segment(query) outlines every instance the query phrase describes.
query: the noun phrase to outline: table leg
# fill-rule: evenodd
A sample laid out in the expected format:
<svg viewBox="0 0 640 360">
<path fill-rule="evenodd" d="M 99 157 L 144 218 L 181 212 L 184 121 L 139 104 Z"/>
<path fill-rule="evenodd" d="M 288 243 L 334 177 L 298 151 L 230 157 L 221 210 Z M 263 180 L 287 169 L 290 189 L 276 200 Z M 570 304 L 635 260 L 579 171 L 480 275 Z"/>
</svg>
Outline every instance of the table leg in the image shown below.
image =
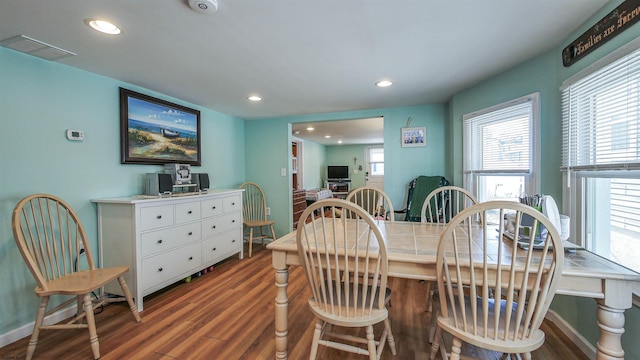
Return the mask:
<svg viewBox="0 0 640 360">
<path fill-rule="evenodd" d="M 276 350 L 275 359 L 287 359 L 287 346 L 288 324 L 288 297 L 287 292 L 289 272 L 288 271 L 288 265 L 283 269 L 276 269 L 275 280 L 276 278 L 276 284 L 275 313 L 275 344 Z"/>
<path fill-rule="evenodd" d="M 621 340 L 624 329 L 625 318 L 624 315 L 624 309 L 618 309 L 609 307 L 598 301 L 597 320 L 600 331 L 600 337 L 597 344 L 597 354 L 596 356 L 598 360 L 611 359 L 624 359 L 624 351 L 622 347 Z"/>
</svg>

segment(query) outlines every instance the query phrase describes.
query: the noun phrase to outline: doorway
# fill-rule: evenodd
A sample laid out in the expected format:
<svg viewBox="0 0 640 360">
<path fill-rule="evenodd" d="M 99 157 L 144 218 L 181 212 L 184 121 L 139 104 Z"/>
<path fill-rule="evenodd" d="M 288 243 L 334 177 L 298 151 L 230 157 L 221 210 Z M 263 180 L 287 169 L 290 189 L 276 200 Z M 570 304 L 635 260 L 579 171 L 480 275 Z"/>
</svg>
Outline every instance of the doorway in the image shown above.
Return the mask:
<svg viewBox="0 0 640 360">
<path fill-rule="evenodd" d="M 366 168 L 365 185 L 384 191 L 384 148 L 383 144 L 378 146 L 367 146 L 365 150 L 366 164 Z"/>
</svg>

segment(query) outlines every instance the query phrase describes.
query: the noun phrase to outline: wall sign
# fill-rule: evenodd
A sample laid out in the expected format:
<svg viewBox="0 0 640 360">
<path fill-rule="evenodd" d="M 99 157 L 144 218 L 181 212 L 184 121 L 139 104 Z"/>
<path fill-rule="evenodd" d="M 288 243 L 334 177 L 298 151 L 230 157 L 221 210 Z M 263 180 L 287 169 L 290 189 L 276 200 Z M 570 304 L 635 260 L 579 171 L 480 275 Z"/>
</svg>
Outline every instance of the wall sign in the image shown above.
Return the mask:
<svg viewBox="0 0 640 360">
<path fill-rule="evenodd" d="M 568 67 L 626 29 L 640 20 L 640 0 L 626 0 L 570 44 L 562 50 L 562 54 L 563 66 Z"/>
</svg>

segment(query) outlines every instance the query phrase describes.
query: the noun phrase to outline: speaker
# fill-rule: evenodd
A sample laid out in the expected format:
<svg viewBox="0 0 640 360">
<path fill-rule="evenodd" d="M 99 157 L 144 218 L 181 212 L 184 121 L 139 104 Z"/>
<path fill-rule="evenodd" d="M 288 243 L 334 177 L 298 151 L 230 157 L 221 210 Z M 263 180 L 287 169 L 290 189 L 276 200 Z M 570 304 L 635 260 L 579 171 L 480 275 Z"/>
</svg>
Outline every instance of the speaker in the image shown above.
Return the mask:
<svg viewBox="0 0 640 360">
<path fill-rule="evenodd" d="M 145 194 L 152 196 L 171 194 L 173 189 L 173 182 L 171 174 L 161 173 L 147 173 L 145 180 Z"/>
<path fill-rule="evenodd" d="M 209 190 L 210 186 L 209 177 L 207 173 L 192 173 L 192 183 L 197 184 L 197 190 L 200 191 L 205 191 Z"/>
</svg>

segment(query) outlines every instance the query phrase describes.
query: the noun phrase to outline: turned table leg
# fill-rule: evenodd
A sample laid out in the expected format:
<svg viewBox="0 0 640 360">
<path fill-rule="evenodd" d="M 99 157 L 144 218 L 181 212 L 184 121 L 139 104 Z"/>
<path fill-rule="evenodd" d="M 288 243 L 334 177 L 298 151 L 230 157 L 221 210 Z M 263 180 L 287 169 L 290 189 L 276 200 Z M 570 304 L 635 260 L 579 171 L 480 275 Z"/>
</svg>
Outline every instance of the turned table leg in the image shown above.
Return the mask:
<svg viewBox="0 0 640 360">
<path fill-rule="evenodd" d="M 289 274 L 288 269 L 288 265 L 283 269 L 276 269 L 276 289 L 277 287 L 275 302 L 275 344 L 276 350 L 275 359 L 287 359 L 287 346 L 288 324 L 288 297 L 287 293 L 288 279 Z"/>
<path fill-rule="evenodd" d="M 617 309 L 611 308 L 601 303 L 598 303 L 597 316 L 597 320 L 600 331 L 600 337 L 597 344 L 597 360 L 612 359 L 624 359 L 624 351 L 622 347 L 621 340 L 624 329 L 625 318 L 624 315 L 624 309 Z"/>
</svg>

